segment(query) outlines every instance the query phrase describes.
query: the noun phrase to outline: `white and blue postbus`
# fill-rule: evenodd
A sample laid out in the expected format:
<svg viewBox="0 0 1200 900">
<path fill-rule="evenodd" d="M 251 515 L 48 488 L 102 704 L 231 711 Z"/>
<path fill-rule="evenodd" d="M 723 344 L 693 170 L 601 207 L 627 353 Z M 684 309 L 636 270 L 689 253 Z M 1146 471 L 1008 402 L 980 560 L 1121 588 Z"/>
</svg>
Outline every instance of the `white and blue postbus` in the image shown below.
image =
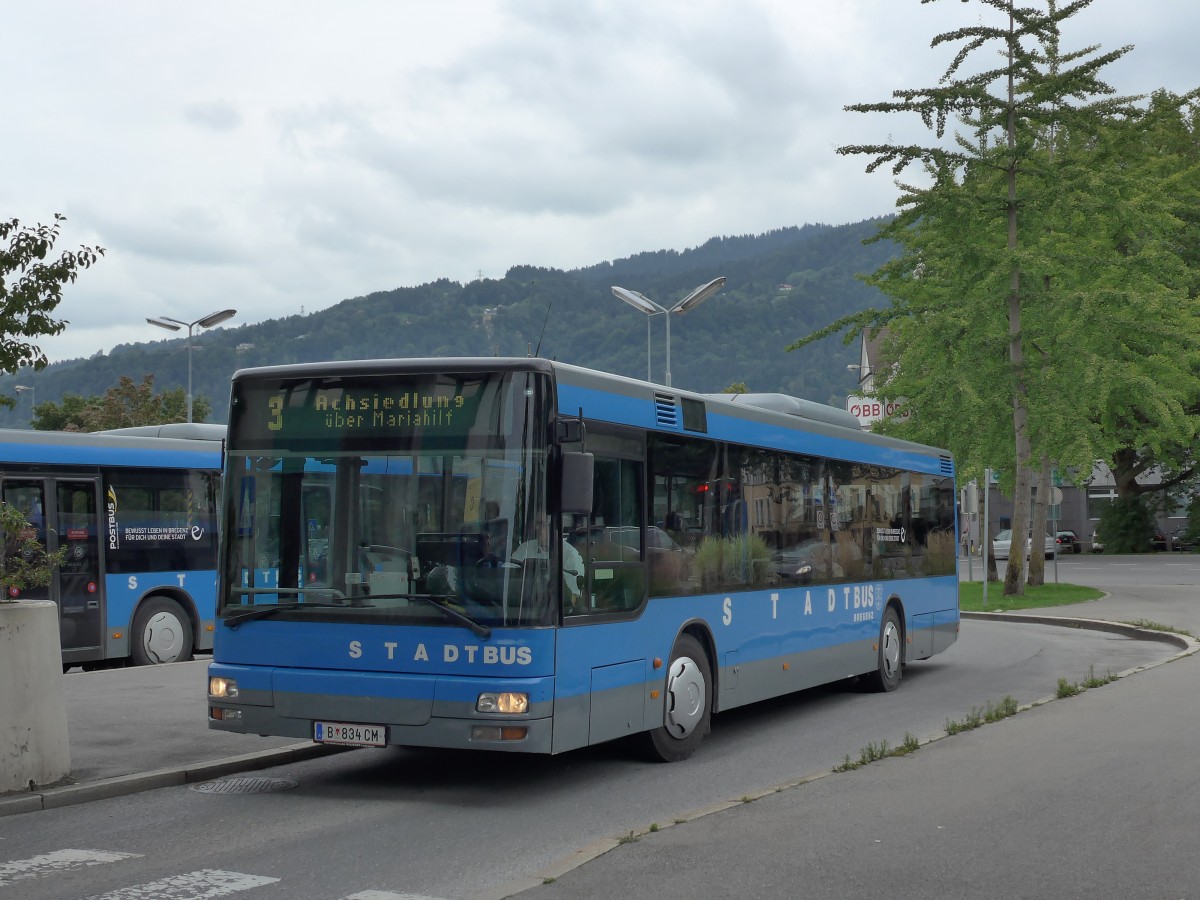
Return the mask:
<svg viewBox="0 0 1200 900">
<path fill-rule="evenodd" d="M 360 746 L 399 745 L 557 753 L 633 734 L 655 759 L 687 757 L 707 732 L 712 713 L 833 681 L 860 677 L 884 692 L 898 687 L 904 665 L 946 650 L 959 629 L 954 465 L 945 451 L 864 432 L 847 412 L 781 395 L 702 395 L 541 359 L 492 358 L 332 362 L 245 370 L 233 376 L 221 528 L 219 603 L 208 699 L 210 728 Z"/>
<path fill-rule="evenodd" d="M 211 650 L 214 626 L 218 546 L 216 519 L 224 426 L 182 423 L 95 433 L 0 430 L 0 498 L 23 513 L 40 543 L 49 553 L 64 552 L 63 563 L 52 568 L 48 586 L 8 592 L 16 600 L 53 600 L 59 607 L 63 666 L 92 669 L 130 662 L 141 665 L 190 660 L 194 650 Z"/>
</svg>

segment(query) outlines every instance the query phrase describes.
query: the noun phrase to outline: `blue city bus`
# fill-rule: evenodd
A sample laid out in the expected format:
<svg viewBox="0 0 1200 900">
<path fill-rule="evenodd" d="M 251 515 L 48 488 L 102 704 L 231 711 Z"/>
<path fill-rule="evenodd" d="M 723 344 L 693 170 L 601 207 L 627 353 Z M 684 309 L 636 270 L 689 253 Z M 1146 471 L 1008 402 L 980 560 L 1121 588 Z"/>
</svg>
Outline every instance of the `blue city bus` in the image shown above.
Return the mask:
<svg viewBox="0 0 1200 900">
<path fill-rule="evenodd" d="M 22 511 L 40 543 L 49 553 L 64 551 L 63 564 L 53 567 L 47 587 L 7 590 L 12 600 L 53 600 L 59 607 L 63 671 L 77 665 L 87 670 L 125 664 L 160 664 L 191 659 L 194 650 L 211 650 L 215 618 L 218 544 L 216 529 L 224 426 L 184 423 L 93 433 L 0 430 L 0 499 Z"/>
<path fill-rule="evenodd" d="M 849 413 L 783 395 L 703 395 L 539 359 L 490 358 L 330 362 L 243 370 L 233 377 L 222 514 L 219 601 L 208 697 L 210 728 L 356 746 L 396 745 L 556 753 L 631 735 L 656 760 L 679 760 L 693 753 L 716 712 L 841 679 L 859 679 L 884 692 L 899 686 L 904 665 L 944 651 L 956 640 L 959 626 L 954 465 L 946 451 L 863 432 Z"/>
</svg>

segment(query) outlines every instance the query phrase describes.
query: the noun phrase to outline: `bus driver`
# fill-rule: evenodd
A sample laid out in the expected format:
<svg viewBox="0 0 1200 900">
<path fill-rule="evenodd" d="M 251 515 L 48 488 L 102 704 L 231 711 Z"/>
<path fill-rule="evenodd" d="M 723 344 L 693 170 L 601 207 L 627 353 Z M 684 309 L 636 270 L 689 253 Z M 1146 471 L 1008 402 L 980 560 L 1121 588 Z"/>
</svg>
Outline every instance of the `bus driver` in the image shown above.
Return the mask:
<svg viewBox="0 0 1200 900">
<path fill-rule="evenodd" d="M 564 538 L 562 542 L 563 570 L 565 591 L 564 604 L 568 608 L 577 605 L 581 595 L 580 580 L 584 575 L 584 563 L 581 554 Z M 550 529 L 548 520 L 544 518 L 538 522 L 535 538 L 522 542 L 513 552 L 511 559 L 516 562 L 523 562 L 527 560 L 548 560 L 549 536 Z"/>
</svg>

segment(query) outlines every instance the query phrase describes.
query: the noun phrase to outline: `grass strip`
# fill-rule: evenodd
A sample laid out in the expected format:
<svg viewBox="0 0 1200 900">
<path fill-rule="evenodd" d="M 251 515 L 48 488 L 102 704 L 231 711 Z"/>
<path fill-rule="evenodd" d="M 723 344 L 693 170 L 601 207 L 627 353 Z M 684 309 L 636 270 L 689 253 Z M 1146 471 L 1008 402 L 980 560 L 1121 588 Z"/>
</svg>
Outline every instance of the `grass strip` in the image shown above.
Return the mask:
<svg viewBox="0 0 1200 900">
<path fill-rule="evenodd" d="M 959 589 L 960 608 L 965 611 L 976 612 L 1000 612 L 1064 606 L 1095 600 L 1103 596 L 1104 592 L 1091 587 L 1061 583 L 1036 586 L 1025 585 L 1023 596 L 1004 596 L 1002 582 L 989 582 L 987 607 L 983 605 L 983 586 L 981 582 L 960 582 Z"/>
</svg>

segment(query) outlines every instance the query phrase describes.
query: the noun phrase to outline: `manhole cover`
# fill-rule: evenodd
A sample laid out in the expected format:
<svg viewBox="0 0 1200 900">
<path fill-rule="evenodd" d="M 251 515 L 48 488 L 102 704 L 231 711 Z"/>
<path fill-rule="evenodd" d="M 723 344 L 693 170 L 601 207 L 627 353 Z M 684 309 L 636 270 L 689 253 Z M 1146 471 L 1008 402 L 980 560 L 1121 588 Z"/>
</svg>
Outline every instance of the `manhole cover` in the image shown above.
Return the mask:
<svg viewBox="0 0 1200 900">
<path fill-rule="evenodd" d="M 277 792 L 293 789 L 299 785 L 294 779 L 282 778 L 246 777 L 200 783 L 191 785 L 190 789 L 197 792 L 209 794 L 236 794 Z"/>
</svg>

